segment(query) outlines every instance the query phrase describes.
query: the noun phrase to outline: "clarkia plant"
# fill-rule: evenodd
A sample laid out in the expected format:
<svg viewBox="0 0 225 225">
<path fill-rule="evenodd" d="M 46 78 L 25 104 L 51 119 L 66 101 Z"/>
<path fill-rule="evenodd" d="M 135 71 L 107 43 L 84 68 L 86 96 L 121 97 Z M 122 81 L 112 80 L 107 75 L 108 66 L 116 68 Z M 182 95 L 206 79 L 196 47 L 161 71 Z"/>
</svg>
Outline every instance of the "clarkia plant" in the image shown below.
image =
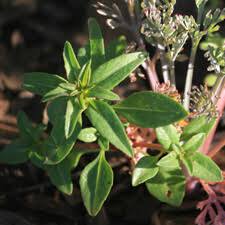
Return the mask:
<svg viewBox="0 0 225 225">
<path fill-rule="evenodd" d="M 29 73 L 25 74 L 23 88 L 36 94 L 42 96 L 42 101 L 47 103 L 47 113 L 52 129 L 46 133 L 44 124 L 34 125 L 22 111 L 18 115 L 18 125 L 20 132 L 20 137 L 0 152 L 0 161 L 5 163 L 16 164 L 30 161 L 36 166 L 46 171 L 52 183 L 63 193 L 72 194 L 73 190 L 73 183 L 71 174 L 78 164 L 81 157 L 85 154 L 94 154 L 96 158 L 84 168 L 80 176 L 80 188 L 84 204 L 89 214 L 93 216 L 97 215 L 108 196 L 113 184 L 113 171 L 105 155 L 114 147 L 136 162 L 132 177 L 133 187 L 145 183 L 150 193 L 161 201 L 174 206 L 180 206 L 185 195 L 185 186 L 190 177 L 194 177 L 206 182 L 221 182 L 223 178 L 221 170 L 211 158 L 199 151 L 218 120 L 217 104 L 219 96 L 223 89 L 224 67 L 224 51 L 209 42 L 205 44 L 208 51 L 206 55 L 211 63 L 211 70 L 216 70 L 217 78 L 212 90 L 204 89 L 195 89 L 191 92 L 195 55 L 202 36 L 209 35 L 218 30 L 218 23 L 225 19 L 225 11 L 208 12 L 202 25 L 205 1 L 196 1 L 198 12 L 198 21 L 191 16 L 173 15 L 175 1 L 167 1 L 145 0 L 143 1 L 128 1 L 128 8 L 132 21 L 131 26 L 122 15 L 118 6 L 114 4 L 111 8 L 101 3 L 95 5 L 99 14 L 108 17 L 107 22 L 112 28 L 120 27 L 124 28 L 129 27 L 129 31 L 135 32 L 137 44 L 142 50 L 137 52 L 125 53 L 126 41 L 122 36 L 105 47 L 100 27 L 96 20 L 92 18 L 88 20 L 89 32 L 89 42 L 75 54 L 70 42 L 66 42 L 63 53 L 66 75 L 62 76 L 40 72 Z M 145 151 L 140 159 L 135 160 L 135 145 L 129 138 L 128 127 L 132 125 L 144 129 L 152 128 L 157 138 L 157 154 L 152 154 Z M 122 100 L 113 90 L 117 86 L 139 67 L 143 68 L 153 91 L 139 91 Z M 183 98 L 176 89 L 175 61 L 182 57 L 181 51 L 189 37 L 192 41 L 192 48 Z M 157 51 L 152 60 L 146 52 L 145 43 L 151 44 Z M 159 83 L 159 79 L 155 69 L 155 63 L 160 59 L 161 64 L 163 83 Z M 80 142 L 94 143 L 95 148 L 88 148 Z M 84 117 L 88 119 L 89 126 L 83 124 Z"/>
</svg>

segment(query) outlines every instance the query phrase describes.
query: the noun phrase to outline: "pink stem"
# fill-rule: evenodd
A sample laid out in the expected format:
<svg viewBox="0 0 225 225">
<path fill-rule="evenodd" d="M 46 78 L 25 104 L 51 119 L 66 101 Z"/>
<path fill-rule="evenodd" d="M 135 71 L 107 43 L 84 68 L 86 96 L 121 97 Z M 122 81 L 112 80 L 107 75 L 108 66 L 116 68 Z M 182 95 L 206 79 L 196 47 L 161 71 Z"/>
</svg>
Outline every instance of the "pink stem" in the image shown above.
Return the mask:
<svg viewBox="0 0 225 225">
<path fill-rule="evenodd" d="M 213 129 L 212 130 L 209 134 L 204 144 L 201 149 L 201 152 L 207 155 L 210 151 L 210 147 L 212 142 L 218 125 L 223 113 L 225 106 L 225 89 L 224 87 L 221 93 L 217 103 L 217 107 L 219 114 L 218 118 L 217 119 Z"/>
<path fill-rule="evenodd" d="M 156 87 L 159 82 L 158 76 L 156 70 L 156 63 L 158 59 L 158 53 L 156 53 L 153 57 L 152 59 L 146 60 L 147 61 L 142 64 L 142 65 L 146 73 L 147 77 L 149 81 L 150 86 L 153 91 L 155 91 Z"/>
</svg>

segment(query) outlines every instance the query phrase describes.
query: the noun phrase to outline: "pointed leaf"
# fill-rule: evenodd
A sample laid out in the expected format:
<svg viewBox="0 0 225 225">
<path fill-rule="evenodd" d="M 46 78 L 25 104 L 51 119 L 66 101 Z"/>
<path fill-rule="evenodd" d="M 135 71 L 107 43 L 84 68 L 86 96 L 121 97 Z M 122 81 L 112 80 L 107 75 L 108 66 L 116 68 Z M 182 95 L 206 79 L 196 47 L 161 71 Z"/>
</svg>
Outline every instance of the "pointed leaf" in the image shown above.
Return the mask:
<svg viewBox="0 0 225 225">
<path fill-rule="evenodd" d="M 71 151 L 75 143 L 81 129 L 81 125 L 80 122 L 78 122 L 72 135 L 67 139 L 64 134 L 64 132 L 62 129 L 63 127 L 58 126 L 54 126 L 50 136 L 44 143 L 42 147 L 44 149 L 45 153 L 45 164 L 48 165 L 54 165 L 60 163 Z M 60 131 L 58 129 L 62 130 L 61 131 L 61 138 L 57 138 L 60 133 Z M 54 130 L 56 130 L 57 128 L 57 131 Z"/>
<path fill-rule="evenodd" d="M 146 184 L 148 191 L 154 196 L 162 202 L 168 203 L 169 204 L 173 206 L 180 206 L 183 200 L 185 193 L 185 178 L 181 171 L 182 170 L 166 171 L 160 169 L 160 170 L 156 176 L 148 181 Z"/>
<path fill-rule="evenodd" d="M 109 140 L 110 144 L 111 143 L 119 149 L 129 156 L 133 156 L 133 152 L 123 126 L 121 122 L 111 106 L 104 102 L 99 100 L 94 100 L 91 105 L 90 105 L 86 111 L 86 113 L 89 119 L 93 125 L 98 131 L 102 136 Z"/>
<path fill-rule="evenodd" d="M 223 180 L 222 172 L 215 162 L 207 156 L 206 156 L 199 152 L 196 152 L 194 156 L 191 158 L 193 162 L 193 171 L 192 175 L 199 178 L 209 182 L 219 182 Z"/>
<path fill-rule="evenodd" d="M 26 73 L 24 76 L 24 81 L 23 88 L 36 94 L 44 96 L 46 94 L 51 91 L 55 89 L 62 83 L 67 83 L 67 81 L 63 78 L 57 75 L 47 74 L 49 73 L 36 72 L 32 72 L 34 73 Z"/>
<path fill-rule="evenodd" d="M 81 151 L 74 149 L 63 161 L 56 165 L 50 166 L 49 165 L 45 166 L 46 169 L 50 178 L 51 182 L 62 192 L 69 195 L 72 194 L 73 190 L 73 185 L 71 172 L 77 165 L 82 155 L 86 153 L 83 151 Z"/>
<path fill-rule="evenodd" d="M 82 68 L 79 75 L 79 78 L 78 78 L 80 82 L 81 86 L 82 87 L 84 88 L 88 86 L 90 81 L 91 75 L 91 60 L 89 60 Z"/>
<path fill-rule="evenodd" d="M 70 167 L 69 169 L 66 163 L 68 162 L 65 160 L 60 163 L 56 165 L 52 166 L 49 166 L 45 169 L 47 169 L 47 172 L 51 181 L 57 188 L 57 189 L 66 194 L 71 195 L 73 191 L 73 185 L 72 180 Z"/>
<path fill-rule="evenodd" d="M 79 103 L 78 99 L 74 98 L 69 98 L 67 102 L 66 112 L 65 117 L 65 137 L 68 138 L 72 135 L 76 126 L 78 119 L 80 116 L 83 110 L 80 104 Z"/>
<path fill-rule="evenodd" d="M 90 54 L 90 45 L 88 42 L 88 44 L 78 50 L 78 56 L 77 54 L 78 60 L 79 62 L 81 67 L 83 67 L 84 64 L 87 63 L 88 59 L 89 61 L 91 57 Z"/>
<path fill-rule="evenodd" d="M 62 83 L 58 86 L 61 88 L 65 89 L 67 91 L 75 91 L 76 89 L 76 84 L 74 83 Z"/>
<path fill-rule="evenodd" d="M 52 101 L 53 100 L 59 97 L 66 96 L 68 95 L 68 91 L 63 88 L 59 87 L 57 87 L 48 92 L 44 95 L 43 94 L 42 102 Z"/>
<path fill-rule="evenodd" d="M 180 168 L 180 166 L 177 154 L 173 151 L 174 152 L 171 152 L 165 156 L 160 159 L 157 164 L 160 168 L 163 167 L 163 170 L 167 170 L 165 171 L 171 170 L 175 170 Z"/>
<path fill-rule="evenodd" d="M 137 92 L 137 93 L 133 94 L 123 101 L 115 105 L 114 104 L 114 109 L 120 114 L 125 117 L 128 121 L 142 127 L 147 127 L 147 128 L 151 127 L 153 128 L 167 125 L 180 120 L 187 116 L 187 113 L 182 106 L 170 98 L 164 95 L 158 93 L 147 91 Z"/>
<path fill-rule="evenodd" d="M 88 94 L 89 97 L 95 97 L 101 99 L 109 100 L 112 101 L 116 101 L 120 100 L 120 97 L 116 94 L 113 92 L 103 88 L 99 86 L 95 86 L 94 88 L 90 89 L 89 93 Z"/>
<path fill-rule="evenodd" d="M 52 101 L 48 106 L 47 110 L 48 116 L 50 121 L 53 125 L 58 123 L 63 118 L 65 118 L 66 111 L 67 105 L 68 97 L 61 97 Z"/>
<path fill-rule="evenodd" d="M 12 165 L 16 164 L 20 164 L 25 162 L 29 159 L 28 157 L 30 149 L 30 143 L 29 145 L 26 141 L 19 139 L 18 139 L 7 145 L 6 146 L 1 152 L 0 150 L 0 163 L 4 163 Z"/>
<path fill-rule="evenodd" d="M 176 128 L 172 125 L 169 125 L 167 126 L 156 128 L 156 132 L 157 138 L 159 142 L 164 148 L 164 149 L 169 150 L 172 144 L 176 144 L 179 145 L 180 134 L 178 133 Z"/>
<path fill-rule="evenodd" d="M 199 8 L 203 3 L 205 5 L 206 4 L 208 0 L 195 0 L 196 4 L 196 6 Z"/>
<path fill-rule="evenodd" d="M 189 157 L 184 157 L 183 156 L 182 161 L 184 164 L 189 174 L 189 175 L 193 176 L 193 162 L 191 158 Z"/>
<path fill-rule="evenodd" d="M 105 59 L 105 54 L 104 41 L 102 35 L 101 29 L 98 23 L 94 18 L 90 18 L 88 21 L 89 32 L 90 46 L 90 50 L 92 61 L 92 68 L 94 69 L 103 63 Z"/>
<path fill-rule="evenodd" d="M 216 118 L 213 118 L 209 120 L 206 116 L 202 116 L 194 119 L 185 127 L 181 137 L 182 139 L 187 140 L 191 138 L 194 135 L 201 133 L 205 133 L 207 135 L 213 127 L 215 124 Z"/>
<path fill-rule="evenodd" d="M 50 121 L 53 125 L 54 126 L 59 127 L 59 129 L 54 129 L 54 134 L 57 138 L 60 143 L 60 141 L 61 137 L 64 141 L 64 139 L 70 137 L 73 132 L 77 123 L 77 120 L 81 114 L 83 110 L 81 106 L 76 98 L 61 97 L 57 99 L 56 99 L 49 104 L 48 109 L 48 116 Z M 62 130 L 61 129 L 65 130 L 64 131 L 64 135 L 61 134 Z"/>
<path fill-rule="evenodd" d="M 49 137 L 44 143 L 42 147 L 44 150 L 45 155 L 46 159 L 45 163 L 49 165 L 53 165 L 58 163 L 62 161 L 70 152 L 75 143 L 81 129 L 82 124 L 81 122 L 81 118 L 79 118 L 74 130 L 70 137 L 68 139 L 65 135 L 65 117 L 68 98 L 61 97 L 53 101 L 48 107 L 48 113 L 49 119 L 53 125 L 53 128 Z"/>
<path fill-rule="evenodd" d="M 103 88 L 108 89 L 112 89 L 127 77 L 129 76 L 132 71 L 133 71 L 140 65 L 144 62 L 147 56 L 143 53 L 142 52 L 139 52 L 135 53 L 125 54 L 117 57 L 105 63 L 100 66 L 95 70 L 93 72 L 91 80 L 91 84 L 97 84 Z"/>
<path fill-rule="evenodd" d="M 132 185 L 135 186 L 139 185 L 139 184 L 143 183 L 152 178 L 158 173 L 159 169 L 156 164 L 156 163 L 158 159 L 157 157 L 148 156 L 144 156 L 146 157 L 141 158 L 138 162 L 133 172 L 132 181 Z"/>
<path fill-rule="evenodd" d="M 76 81 L 80 67 L 79 63 L 76 58 L 74 51 L 71 44 L 67 41 L 66 40 L 64 47 L 63 57 L 65 66 L 66 73 L 67 75 L 67 79 L 71 82 L 72 82 Z"/>
<path fill-rule="evenodd" d="M 106 160 L 105 158 L 104 151 L 101 151 L 98 157 L 92 162 L 85 167 L 81 174 L 80 181 L 81 193 L 84 203 L 85 206 L 91 216 L 96 216 L 100 210 L 108 195 L 111 189 L 113 182 L 113 172 L 110 166 Z"/>
<path fill-rule="evenodd" d="M 205 133 L 199 133 L 199 134 L 192 136 L 193 137 L 186 142 L 184 144 L 182 147 L 185 151 L 187 153 L 192 153 L 198 151 L 198 150 L 202 145 L 205 139 Z"/>
</svg>

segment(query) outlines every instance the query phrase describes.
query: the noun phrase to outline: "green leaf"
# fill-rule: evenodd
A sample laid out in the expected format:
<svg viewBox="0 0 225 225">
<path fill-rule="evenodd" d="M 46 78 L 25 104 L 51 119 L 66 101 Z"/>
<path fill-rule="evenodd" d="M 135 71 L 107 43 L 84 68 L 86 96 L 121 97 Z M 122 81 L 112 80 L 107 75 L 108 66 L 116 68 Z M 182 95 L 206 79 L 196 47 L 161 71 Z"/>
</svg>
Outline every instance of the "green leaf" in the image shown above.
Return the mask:
<svg viewBox="0 0 225 225">
<path fill-rule="evenodd" d="M 57 75 L 50 74 L 46 73 L 38 72 L 35 72 L 31 73 L 26 73 L 24 76 L 24 81 L 23 88 L 36 94 L 43 96 L 47 94 L 49 92 L 55 89 L 62 83 L 67 83 L 67 81 L 63 78 Z"/>
<path fill-rule="evenodd" d="M 75 91 L 76 89 L 76 83 L 62 83 L 58 86 L 61 88 L 65 89 L 67 91 Z"/>
<path fill-rule="evenodd" d="M 173 151 L 174 152 L 171 152 L 162 158 L 158 161 L 157 166 L 161 167 L 159 168 L 163 167 L 164 170 L 173 170 L 180 169 L 180 166 L 177 154 Z"/>
<path fill-rule="evenodd" d="M 123 126 L 121 122 L 111 106 L 104 102 L 99 100 L 93 100 L 90 105 L 86 111 L 86 113 L 89 119 L 93 125 L 98 131 L 102 136 L 109 140 L 110 144 L 111 143 L 119 149 L 129 156 L 133 156 L 133 151 L 131 147 Z"/>
<path fill-rule="evenodd" d="M 24 112 L 20 111 L 18 114 L 17 119 L 17 125 L 20 131 L 20 136 L 28 142 L 26 143 L 33 143 L 33 142 L 38 140 L 45 129 L 46 127 L 42 124 L 38 124 L 40 125 L 33 126 L 32 122 L 30 121 Z"/>
<path fill-rule="evenodd" d="M 33 134 L 34 127 L 33 127 L 31 122 L 28 118 L 24 112 L 20 111 L 18 114 L 17 119 L 17 124 L 20 131 L 20 133 L 21 137 L 22 137 L 28 140 L 31 139 L 33 140 L 34 139 Z"/>
<path fill-rule="evenodd" d="M 48 116 L 50 121 L 53 125 L 59 123 L 59 121 L 62 121 L 62 118 L 65 119 L 65 117 L 67 106 L 68 97 L 61 97 L 52 101 L 48 106 L 47 110 Z M 64 119 L 63 121 L 65 121 Z"/>
<path fill-rule="evenodd" d="M 199 133 L 199 134 L 192 136 L 191 139 L 190 138 L 187 142 L 186 141 L 182 147 L 185 151 L 187 153 L 192 153 L 197 151 L 202 145 L 205 139 L 205 133 Z"/>
<path fill-rule="evenodd" d="M 207 117 L 208 116 L 201 116 L 199 117 L 194 119 L 185 127 L 181 137 L 181 139 L 186 140 L 190 139 L 193 136 L 200 133 L 205 133 L 207 136 L 208 134 L 214 126 L 216 121 L 216 118 L 213 118 L 209 120 Z"/>
<path fill-rule="evenodd" d="M 48 113 L 49 119 L 53 125 L 53 128 L 49 137 L 44 143 L 42 147 L 44 150 L 46 159 L 45 163 L 49 165 L 53 165 L 58 163 L 62 161 L 70 152 L 75 143 L 80 131 L 82 126 L 81 117 L 79 118 L 74 130 L 70 137 L 68 138 L 66 137 L 65 132 L 65 118 L 67 106 L 67 103 L 68 99 L 63 97 L 62 97 L 53 101 L 48 107 Z M 71 118 L 72 121 L 75 118 Z"/>
<path fill-rule="evenodd" d="M 169 125 L 167 126 L 156 128 L 156 132 L 157 138 L 159 142 L 163 147 L 164 149 L 169 150 L 172 144 L 176 144 L 179 145 L 180 134 L 178 133 L 176 127 L 172 125 Z"/>
<path fill-rule="evenodd" d="M 81 193 L 84 203 L 85 206 L 91 216 L 96 216 L 100 210 L 108 195 L 111 189 L 113 182 L 113 172 L 110 166 L 106 160 L 105 157 L 105 152 L 101 151 L 98 157 L 92 162 L 85 167 L 81 174 L 80 181 Z"/>
<path fill-rule="evenodd" d="M 74 150 L 70 152 L 71 153 L 67 156 L 66 161 L 69 167 L 70 169 L 71 167 L 71 170 L 76 168 L 79 162 L 81 157 L 85 154 L 91 152 L 87 150 L 81 150 L 74 148 Z"/>
<path fill-rule="evenodd" d="M 54 126 L 59 127 L 58 130 L 58 136 L 57 133 L 57 129 L 54 129 L 54 132 L 58 140 L 68 138 L 71 136 L 74 130 L 77 123 L 77 119 L 79 118 L 83 110 L 77 98 L 59 97 L 61 98 L 56 99 L 53 101 L 51 103 L 48 107 L 48 116 L 50 121 L 53 125 Z M 62 130 L 61 129 L 65 130 L 64 131 L 64 135 L 61 134 Z"/>
<path fill-rule="evenodd" d="M 40 150 L 44 150 L 40 148 L 39 147 L 38 151 L 31 151 L 29 154 L 29 159 L 32 163 L 33 164 L 37 167 L 41 169 L 45 170 L 46 166 L 44 163 L 45 159 L 45 158 L 41 152 Z"/>
<path fill-rule="evenodd" d="M 108 45 L 106 49 L 106 61 L 110 60 L 118 56 L 123 54 L 125 51 L 127 44 L 126 37 L 124 36 L 120 36 L 118 39 L 111 41 Z"/>
<path fill-rule="evenodd" d="M 79 78 L 78 78 L 80 82 L 81 87 L 84 88 L 88 86 L 90 81 L 91 75 L 91 60 L 89 60 L 82 68 L 79 75 Z"/>
<path fill-rule="evenodd" d="M 78 61 L 77 60 L 71 44 L 67 41 L 66 40 L 64 47 L 63 57 L 65 66 L 66 73 L 67 75 L 67 79 L 71 82 L 73 82 L 77 80 L 78 73 L 80 69 L 80 66 Z"/>
<path fill-rule="evenodd" d="M 139 184 L 143 183 L 152 178 L 158 173 L 159 169 L 156 164 L 156 163 L 158 159 L 157 157 L 148 156 L 144 156 L 146 157 L 141 158 L 136 165 L 134 170 L 133 172 L 132 181 L 132 185 L 135 186 L 139 185 Z"/>
<path fill-rule="evenodd" d="M 203 153 L 196 152 L 194 156 L 190 159 L 193 161 L 193 171 L 192 175 L 199 178 L 209 182 L 219 182 L 223 180 L 222 172 L 215 162 L 207 156 L 202 154 Z"/>
<path fill-rule="evenodd" d="M 109 143 L 108 139 L 105 138 L 101 136 L 98 138 L 98 144 L 101 150 L 108 151 L 109 149 Z"/>
<path fill-rule="evenodd" d="M 120 100 L 120 97 L 116 94 L 111 91 L 105 89 L 99 86 L 95 86 L 94 88 L 90 89 L 89 94 L 88 92 L 88 97 L 95 97 L 101 99 L 109 100 L 111 101 L 115 101 Z"/>
<path fill-rule="evenodd" d="M 104 41 L 102 35 L 101 29 L 98 23 L 94 18 L 90 18 L 88 21 L 89 33 L 90 46 L 90 50 L 92 62 L 92 68 L 94 69 L 100 65 L 105 61 L 105 54 Z"/>
<path fill-rule="evenodd" d="M 137 53 L 124 54 L 113 59 L 105 63 L 100 66 L 95 70 L 93 72 L 91 80 L 91 84 L 97 84 L 102 87 L 102 88 L 111 90 L 128 76 L 129 76 L 132 71 L 133 71 L 140 65 L 144 62 L 147 56 L 145 54 L 141 52 L 137 52 Z"/>
<path fill-rule="evenodd" d="M 19 164 L 26 162 L 29 158 L 28 157 L 30 149 L 30 143 L 29 145 L 26 141 L 19 139 L 18 139 L 7 145 L 6 146 L 1 152 L 0 150 L 0 162 L 12 165 Z"/>
<path fill-rule="evenodd" d="M 91 57 L 90 54 L 90 45 L 88 42 L 88 44 L 78 50 L 78 55 L 77 55 L 79 63 L 80 63 L 81 67 L 86 63 L 87 63 L 88 59 L 89 61 Z"/>
<path fill-rule="evenodd" d="M 78 136 L 78 139 L 81 141 L 88 143 L 95 142 L 97 139 L 97 130 L 95 128 L 91 127 L 89 128 L 85 128 L 81 130 Z"/>
<path fill-rule="evenodd" d="M 198 8 L 202 5 L 204 4 L 205 5 L 206 4 L 208 0 L 195 0 L 196 4 L 196 5 Z"/>
<path fill-rule="evenodd" d="M 50 166 L 45 166 L 46 169 L 52 183 L 62 192 L 69 195 L 72 194 L 73 190 L 73 186 L 71 173 L 72 169 L 73 169 L 77 166 L 80 159 L 83 154 L 85 154 L 85 152 L 84 151 L 80 151 L 76 149 L 72 151 L 71 152 L 63 161 L 56 165 Z"/>
<path fill-rule="evenodd" d="M 66 96 L 68 95 L 67 89 L 66 91 L 65 89 L 60 87 L 55 87 L 57 88 L 53 89 L 45 94 L 44 95 L 42 99 L 42 103 L 43 102 L 51 101 L 59 97 Z"/>
<path fill-rule="evenodd" d="M 191 175 L 192 177 L 193 173 L 193 162 L 191 158 L 186 156 L 184 157 L 182 157 L 182 161 L 184 164 L 190 176 Z"/>
<path fill-rule="evenodd" d="M 68 156 L 62 161 L 58 164 L 54 165 L 46 165 L 45 162 L 45 158 L 44 154 L 39 151 L 40 152 L 30 152 L 29 154 L 29 158 L 34 165 L 44 170 L 47 170 L 47 168 L 52 168 L 57 165 L 64 164 L 66 163 L 69 169 L 70 167 L 71 169 L 71 170 L 76 168 L 80 160 L 80 159 L 84 154 L 97 151 L 99 150 L 78 149 L 74 148 L 74 150 L 70 152 Z"/>
<path fill-rule="evenodd" d="M 180 206 L 183 200 L 185 193 L 185 178 L 181 170 L 167 171 L 160 169 L 158 173 L 155 177 L 151 179 L 147 182 L 146 183 L 147 188 L 150 193 L 162 202 L 168 203 L 169 204 L 173 206 Z"/>
<path fill-rule="evenodd" d="M 69 98 L 67 102 L 66 112 L 65 115 L 65 137 L 68 138 L 72 135 L 75 129 L 78 119 L 80 116 L 83 110 L 79 103 L 78 99 L 76 98 Z M 62 117 L 61 119 L 63 119 Z"/>
<path fill-rule="evenodd" d="M 153 128 L 168 125 L 172 123 L 180 120 L 187 116 L 187 113 L 182 106 L 170 98 L 164 95 L 157 93 L 149 91 L 136 92 L 138 93 L 133 94 L 123 101 L 115 105 L 114 104 L 114 109 L 131 123 L 133 123 L 139 126 L 149 128 L 149 127 Z"/>
<path fill-rule="evenodd" d="M 47 167 L 47 172 L 52 183 L 62 192 L 66 194 L 71 195 L 73 191 L 73 186 L 71 174 L 71 168 L 69 168 L 67 164 L 67 160 L 63 160 L 62 162 L 56 165 Z"/>
<path fill-rule="evenodd" d="M 81 125 L 80 122 L 78 122 L 72 135 L 67 139 L 64 135 L 64 131 L 62 130 L 61 131 L 61 136 L 63 136 L 60 139 L 56 137 L 60 134 L 60 132 L 58 130 L 60 127 L 61 126 L 54 126 L 50 136 L 44 143 L 43 146 L 44 151 L 45 149 L 45 158 L 46 156 L 45 163 L 47 165 L 54 165 L 60 163 L 71 151 L 77 139 L 79 133 L 81 129 Z M 64 127 L 61 127 L 61 130 L 62 129 Z M 56 130 L 57 128 L 57 131 L 54 130 Z"/>
</svg>

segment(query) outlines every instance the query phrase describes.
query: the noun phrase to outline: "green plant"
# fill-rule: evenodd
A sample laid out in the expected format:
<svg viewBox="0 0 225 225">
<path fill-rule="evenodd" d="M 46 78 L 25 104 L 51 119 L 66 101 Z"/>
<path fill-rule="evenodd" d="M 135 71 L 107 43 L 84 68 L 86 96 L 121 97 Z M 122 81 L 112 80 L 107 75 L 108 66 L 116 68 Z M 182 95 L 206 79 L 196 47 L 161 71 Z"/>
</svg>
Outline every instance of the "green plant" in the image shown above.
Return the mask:
<svg viewBox="0 0 225 225">
<path fill-rule="evenodd" d="M 89 36 L 90 40 L 87 46 L 79 50 L 77 59 L 69 42 L 66 42 L 63 54 L 67 78 L 66 79 L 61 76 L 43 73 L 31 73 L 25 74 L 24 83 L 24 88 L 42 96 L 43 102 L 51 102 L 48 106 L 48 116 L 53 127 L 48 137 L 44 138 L 41 136 L 44 130 L 43 125 L 33 126 L 24 113 L 19 113 L 18 118 L 18 126 L 21 133 L 20 138 L 7 147 L 0 154 L 1 161 L 11 164 L 22 163 L 29 160 L 35 165 L 46 170 L 52 182 L 61 191 L 70 195 L 73 190 L 71 172 L 77 165 L 80 157 L 84 154 L 97 152 L 97 158 L 86 166 L 81 174 L 80 182 L 81 192 L 85 205 L 90 215 L 96 215 L 99 211 L 103 203 L 106 199 L 112 186 L 113 180 L 113 173 L 111 168 L 105 157 L 105 153 L 111 148 L 109 143 L 113 145 L 124 153 L 129 157 L 133 157 L 133 151 L 125 132 L 124 126 L 117 114 L 121 115 L 129 121 L 141 126 L 154 127 L 166 125 L 184 118 L 187 114 L 181 105 L 163 95 L 147 91 L 135 93 L 121 102 L 118 95 L 111 91 L 116 86 L 123 80 L 136 68 L 146 60 L 147 56 L 145 52 L 139 52 L 127 54 L 122 54 L 120 50 L 116 52 L 113 46 L 117 46 L 121 45 L 121 39 L 108 46 L 110 48 L 105 50 L 100 28 L 95 19 L 89 19 Z M 77 149 L 75 143 L 77 139 L 86 142 L 98 142 L 98 148 L 94 150 L 87 149 Z M 86 115 L 93 127 L 82 129 L 82 121 L 84 113 Z M 116 101 L 120 103 L 111 104 Z"/>
<path fill-rule="evenodd" d="M 219 31 L 219 23 L 225 20 L 225 9 L 208 10 L 208 0 L 196 0 L 197 17 L 175 14 L 174 11 L 176 0 L 132 0 L 127 2 L 127 6 L 130 18 L 122 18 L 120 8 L 114 5 L 112 8 L 101 3 L 96 3 L 97 12 L 107 18 L 108 25 L 112 28 L 122 28 L 132 33 L 139 49 L 149 49 L 149 44 L 155 49 L 155 53 L 152 58 L 148 58 L 142 65 L 142 69 L 151 89 L 156 92 L 162 93 L 174 99 L 178 102 L 182 102 L 185 109 L 190 112 L 187 118 L 183 121 L 169 126 L 157 128 L 156 133 L 159 145 L 152 144 L 148 136 L 140 135 L 140 128 L 136 129 L 131 126 L 128 130 L 129 136 L 133 143 L 137 159 L 135 159 L 136 167 L 133 173 L 133 185 L 137 185 L 141 183 L 146 183 L 148 190 L 155 196 L 162 201 L 174 205 L 180 205 L 184 195 L 185 177 L 189 179 L 188 183 L 194 182 L 190 177 L 200 177 L 199 181 L 206 192 L 210 196 L 208 200 L 201 202 L 196 206 L 202 210 L 195 223 L 203 225 L 207 223 L 207 214 L 213 223 L 221 224 L 225 217 L 224 212 L 221 205 L 224 204 L 224 199 L 219 197 L 223 194 L 223 178 L 218 166 L 207 156 L 211 157 L 219 151 L 208 152 L 221 116 L 224 110 L 225 104 L 224 98 L 225 94 L 224 53 L 224 38 L 216 32 Z M 209 69 L 213 73 L 213 79 L 210 90 L 206 85 L 198 88 L 192 84 L 194 74 L 196 54 L 200 43 L 210 64 Z M 176 78 L 175 61 L 183 61 L 187 58 L 182 52 L 188 39 L 192 44 L 186 76 L 185 86 L 183 95 L 178 92 L 176 86 Z M 148 156 L 147 152 L 147 148 L 157 148 L 160 153 L 157 157 Z M 211 185 L 207 183 L 207 180 L 218 180 L 217 184 L 222 188 L 215 190 Z M 156 65 L 160 60 L 163 83 L 160 83 L 160 74 L 157 73 Z M 214 173 L 209 174 L 210 167 Z M 208 85 L 209 80 L 207 77 L 206 81 Z M 207 39 L 201 43 L 204 37 Z"/>
<path fill-rule="evenodd" d="M 145 152 L 142 158 L 137 163 L 133 172 L 132 182 L 134 186 L 145 183 L 149 192 L 161 201 L 176 206 L 181 206 L 185 193 L 185 185 L 190 175 L 206 181 L 219 182 L 223 180 L 222 172 L 212 159 L 199 151 L 217 121 L 218 115 L 216 107 L 215 93 L 220 93 L 223 88 L 221 82 L 209 92 L 208 90 L 195 90 L 190 97 L 191 90 L 195 56 L 199 43 L 203 36 L 218 30 L 217 24 L 224 19 L 224 11 L 217 11 L 213 13 L 208 13 L 204 22 L 204 27 L 201 31 L 201 22 L 206 1 L 196 1 L 198 8 L 198 23 L 193 17 L 173 15 L 175 1 L 150 1 L 130 1 L 128 5 L 131 16 L 139 21 L 140 15 L 135 17 L 135 13 L 141 13 L 141 6 L 145 17 L 143 22 L 135 27 L 136 20 L 132 20 L 133 24 L 131 31 L 137 31 L 140 26 L 146 41 L 154 46 L 161 61 L 164 84 L 159 84 L 154 68 L 154 64 L 144 51 L 124 54 L 126 44 L 124 38 L 120 38 L 112 42 L 105 49 L 101 29 L 95 19 L 89 19 L 89 43 L 78 51 L 77 58 L 70 43 L 66 41 L 63 54 L 66 73 L 66 77 L 39 72 L 25 74 L 23 88 L 42 96 L 43 102 L 49 102 L 47 112 L 52 128 L 48 136 L 44 135 L 44 127 L 40 125 L 34 126 L 22 112 L 18 114 L 18 126 L 20 130 L 20 138 L 9 145 L 0 153 L 0 161 L 11 164 L 23 163 L 29 160 L 35 165 L 47 172 L 52 183 L 63 193 L 71 194 L 73 190 L 71 172 L 78 165 L 80 157 L 85 154 L 97 154 L 96 158 L 83 169 L 80 178 L 81 194 L 88 213 L 93 216 L 97 215 L 110 192 L 113 182 L 113 171 L 105 156 L 112 146 L 134 159 L 134 148 L 125 131 L 127 123 L 143 128 L 154 128 L 159 145 L 158 153 L 154 156 Z M 112 90 L 140 66 L 144 68 L 154 91 L 144 91 L 136 92 L 123 100 Z M 176 89 L 175 70 L 175 62 L 181 55 L 182 48 L 190 36 L 193 44 L 183 101 L 184 108 L 181 103 L 180 96 Z M 99 13 L 106 16 L 111 15 L 110 25 L 115 24 L 117 28 L 121 24 L 126 27 L 128 23 L 123 23 L 123 17 L 116 17 L 111 9 L 98 2 L 96 6 Z M 215 64 L 223 66 L 224 61 L 220 54 L 210 48 L 210 61 L 214 57 L 219 61 Z M 94 148 L 82 148 L 82 145 L 77 145 L 77 141 L 98 143 Z M 87 117 L 91 125 L 83 128 L 83 117 Z M 137 40 L 143 45 L 144 41 L 139 33 Z M 120 11 L 118 7 L 113 5 L 118 15 Z M 113 21 L 114 16 L 118 21 Z M 157 55 L 155 61 L 159 60 Z"/>
</svg>

